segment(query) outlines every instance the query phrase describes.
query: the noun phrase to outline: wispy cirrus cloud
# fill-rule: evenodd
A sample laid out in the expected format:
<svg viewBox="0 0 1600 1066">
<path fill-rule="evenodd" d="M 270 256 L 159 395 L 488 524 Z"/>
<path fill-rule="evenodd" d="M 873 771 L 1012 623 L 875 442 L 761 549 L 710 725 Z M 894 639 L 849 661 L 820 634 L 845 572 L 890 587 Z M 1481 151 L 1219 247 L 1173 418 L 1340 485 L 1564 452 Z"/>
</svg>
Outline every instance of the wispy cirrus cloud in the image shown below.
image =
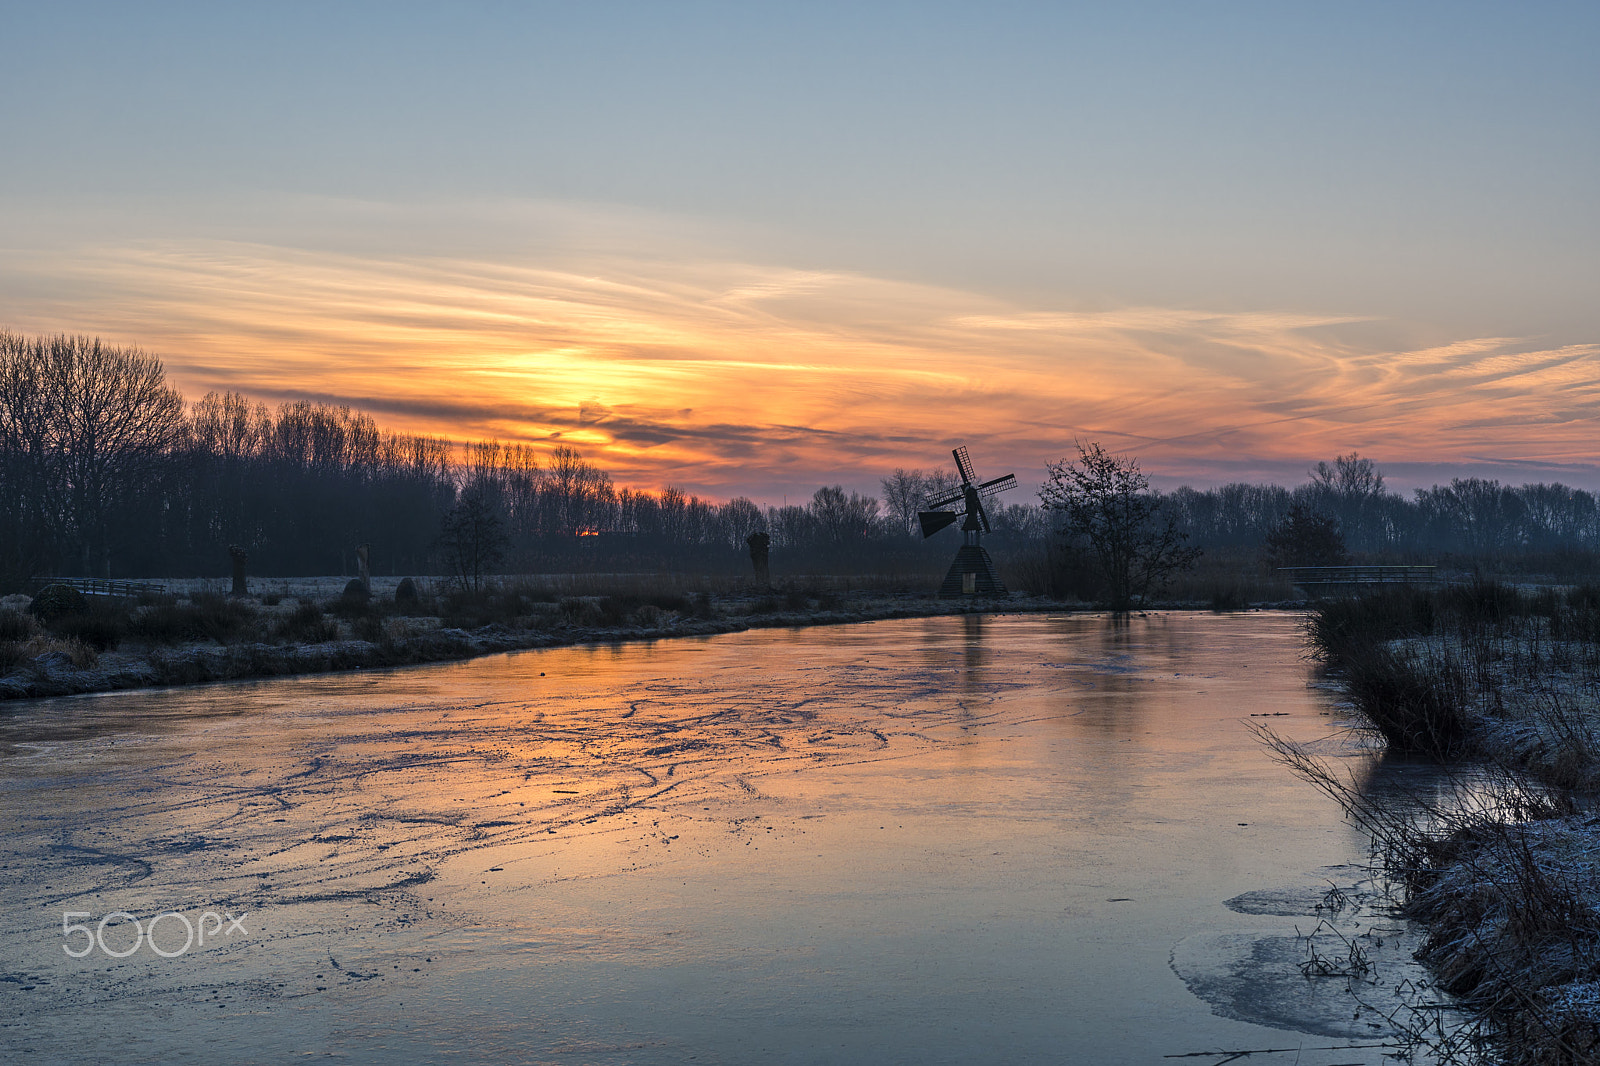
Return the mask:
<svg viewBox="0 0 1600 1066">
<path fill-rule="evenodd" d="M 1600 416 L 1600 345 L 1541 346 L 1535 339 L 1466 337 L 1412 349 L 1359 342 L 1358 316 L 1135 307 L 1077 313 L 1018 306 L 981 294 L 843 272 L 787 269 L 704 255 L 495 251 L 478 257 L 343 252 L 262 242 L 188 237 L 0 252 L 1 326 L 29 331 L 78 330 L 135 342 L 162 355 L 186 393 L 230 388 L 271 400 L 318 398 L 365 406 L 399 429 L 575 444 L 625 481 L 761 494 L 835 479 L 867 486 L 891 467 L 937 464 L 952 441 L 972 440 L 986 467 L 1017 466 L 1025 478 L 1087 436 L 1137 453 L 1147 469 L 1177 477 L 1263 476 L 1354 448 L 1392 462 L 1471 463 L 1486 455 L 1539 468 L 1593 469 Z"/>
</svg>

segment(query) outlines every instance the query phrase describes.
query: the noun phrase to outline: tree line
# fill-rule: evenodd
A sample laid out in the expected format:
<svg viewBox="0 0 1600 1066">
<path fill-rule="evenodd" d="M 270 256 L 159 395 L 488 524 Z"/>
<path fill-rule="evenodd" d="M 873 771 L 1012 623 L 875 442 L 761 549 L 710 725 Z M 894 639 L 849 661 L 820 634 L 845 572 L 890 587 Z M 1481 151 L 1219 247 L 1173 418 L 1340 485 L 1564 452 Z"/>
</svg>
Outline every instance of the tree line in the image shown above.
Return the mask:
<svg viewBox="0 0 1600 1066">
<path fill-rule="evenodd" d="M 672 568 L 737 573 L 748 570 L 747 537 L 767 533 L 774 559 L 790 572 L 925 572 L 943 568 L 955 545 L 947 536 L 921 540 L 915 513 L 929 497 L 955 487 L 952 471 L 898 469 L 882 480 L 879 497 L 823 485 L 805 502 L 766 508 L 744 497 L 714 502 L 669 486 L 656 493 L 618 485 L 576 449 L 489 441 L 458 445 L 440 437 L 386 432 L 366 413 L 331 404 L 288 402 L 271 409 L 238 393 L 211 393 L 190 404 L 167 381 L 160 361 L 148 353 L 79 336 L 0 335 L 0 585 L 15 590 L 37 576 L 205 576 L 225 573 L 230 545 L 246 551 L 255 576 L 353 573 L 357 546 L 370 544 L 374 572 L 401 575 L 442 571 L 448 540 L 469 507 L 492 527 L 498 569 L 515 572 Z M 1600 550 L 1600 506 L 1590 492 L 1555 484 L 1511 486 L 1471 477 L 1402 496 L 1388 490 L 1375 464 L 1353 453 L 1318 465 L 1298 488 L 1244 483 L 1158 493 L 1136 478 L 1142 520 L 1180 555 L 1195 550 L 1292 564 L 1337 551 L 1372 561 L 1433 561 L 1441 554 L 1492 560 L 1519 553 L 1584 554 Z M 997 557 L 1081 541 L 1087 518 L 1066 506 L 1059 478 L 1099 450 L 1097 445 L 1053 466 L 1039 501 L 993 508 L 991 546 Z"/>
<path fill-rule="evenodd" d="M 1180 526 L 1195 542 L 1211 548 L 1255 548 L 1265 545 L 1270 535 L 1290 520 L 1292 513 L 1321 516 L 1333 523 L 1346 550 L 1369 561 L 1429 562 L 1445 556 L 1491 563 L 1529 555 L 1586 555 L 1600 550 L 1600 502 L 1594 493 L 1556 483 L 1508 485 L 1489 478 L 1459 478 L 1405 495 L 1387 490 L 1382 472 L 1372 460 L 1353 453 L 1316 465 L 1306 483 L 1292 489 L 1280 486 L 1237 483 L 1202 491 L 1182 487 L 1167 495 L 1167 504 L 1178 516 Z"/>
</svg>

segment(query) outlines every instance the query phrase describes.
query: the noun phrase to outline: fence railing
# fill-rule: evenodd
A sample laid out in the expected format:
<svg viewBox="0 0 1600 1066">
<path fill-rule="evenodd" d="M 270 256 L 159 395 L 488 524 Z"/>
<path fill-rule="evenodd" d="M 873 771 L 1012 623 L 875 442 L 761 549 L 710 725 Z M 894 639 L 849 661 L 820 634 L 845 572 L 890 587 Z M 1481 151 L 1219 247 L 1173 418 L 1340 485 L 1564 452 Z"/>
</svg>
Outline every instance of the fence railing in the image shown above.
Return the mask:
<svg viewBox="0 0 1600 1066">
<path fill-rule="evenodd" d="M 1430 565 L 1351 565 L 1347 566 L 1299 566 L 1278 568 L 1278 572 L 1285 574 L 1293 584 L 1309 591 L 1321 590 L 1336 587 L 1382 584 L 1401 584 L 1408 585 L 1431 584 L 1436 581 L 1437 567 Z"/>
<path fill-rule="evenodd" d="M 66 585 L 86 595 L 134 598 L 146 594 L 160 594 L 166 591 L 166 585 L 154 583 L 66 577 L 44 577 L 34 579 L 35 590 L 54 584 Z"/>
</svg>

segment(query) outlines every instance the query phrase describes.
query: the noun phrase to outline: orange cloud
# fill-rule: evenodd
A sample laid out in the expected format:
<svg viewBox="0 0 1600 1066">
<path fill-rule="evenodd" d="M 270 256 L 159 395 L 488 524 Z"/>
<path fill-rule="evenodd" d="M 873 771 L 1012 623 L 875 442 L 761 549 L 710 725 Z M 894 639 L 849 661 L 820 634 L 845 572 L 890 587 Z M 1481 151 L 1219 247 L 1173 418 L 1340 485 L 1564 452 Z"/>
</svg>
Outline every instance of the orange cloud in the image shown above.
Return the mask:
<svg viewBox="0 0 1600 1066">
<path fill-rule="evenodd" d="M 85 331 L 134 342 L 163 356 L 175 381 L 194 398 L 210 389 L 236 389 L 268 400 L 319 397 L 370 409 L 391 427 L 451 435 L 573 443 L 625 482 L 761 493 L 762 486 L 842 480 L 868 484 L 892 467 L 938 464 L 952 441 L 971 440 L 986 469 L 1037 469 L 1085 436 L 1139 455 L 1147 470 L 1178 474 L 1329 456 L 1354 448 L 1379 457 L 1446 462 L 1485 456 L 1528 462 L 1593 464 L 1600 399 L 1600 345 L 1542 348 L 1513 338 L 1471 338 L 1415 350 L 1378 350 L 1343 339 L 1354 318 L 1283 313 L 1229 313 L 1138 307 L 1084 314 L 1031 309 L 973 293 L 851 274 L 792 270 L 704 257 L 588 257 L 574 266 L 531 265 L 507 254 L 477 258 L 338 254 L 257 243 L 177 239 L 5 255 L 4 273 L 33 278 L 34 299 L 11 302 L 6 328 Z"/>
</svg>

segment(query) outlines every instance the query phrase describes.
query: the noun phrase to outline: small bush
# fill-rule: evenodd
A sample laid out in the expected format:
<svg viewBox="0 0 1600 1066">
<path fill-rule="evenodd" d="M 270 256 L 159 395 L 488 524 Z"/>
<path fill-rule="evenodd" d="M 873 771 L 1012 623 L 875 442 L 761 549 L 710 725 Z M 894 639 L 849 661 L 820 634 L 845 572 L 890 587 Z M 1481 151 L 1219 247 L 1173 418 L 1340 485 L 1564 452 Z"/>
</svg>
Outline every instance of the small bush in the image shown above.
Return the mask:
<svg viewBox="0 0 1600 1066">
<path fill-rule="evenodd" d="M 37 627 L 29 616 L 15 611 L 5 610 L 0 612 L 0 641 L 13 642 L 26 641 L 36 633 Z"/>
<path fill-rule="evenodd" d="M 254 628 L 256 613 L 252 605 L 215 594 L 196 594 L 188 604 L 160 605 L 146 608 L 132 618 L 127 627 L 129 635 L 150 643 L 171 644 L 212 640 L 223 644 L 238 641 Z"/>
<path fill-rule="evenodd" d="M 1456 615 L 1466 624 L 1497 626 L 1514 617 L 1529 613 L 1529 604 L 1516 589 L 1491 580 L 1476 579 L 1471 584 L 1451 586 L 1440 592 L 1441 605 Z"/>
<path fill-rule="evenodd" d="M 605 624 L 605 616 L 597 602 L 591 599 L 575 597 L 570 597 L 561 601 L 560 610 L 563 618 L 570 626 L 591 627 Z"/>
<path fill-rule="evenodd" d="M 421 597 L 416 583 L 410 576 L 401 580 L 396 587 L 394 594 L 395 603 L 400 606 L 406 607 L 418 605 Z"/>
<path fill-rule="evenodd" d="M 1348 655 L 1387 641 L 1431 634 L 1437 624 L 1434 594 L 1427 589 L 1403 587 L 1383 590 L 1365 595 L 1320 601 L 1307 616 L 1306 630 L 1316 656 L 1330 662 L 1338 662 Z"/>
<path fill-rule="evenodd" d="M 366 615 L 355 620 L 352 628 L 356 638 L 371 643 L 377 644 L 386 642 L 389 638 L 384 619 L 380 616 Z"/>
<path fill-rule="evenodd" d="M 1418 755 L 1444 762 L 1467 753 L 1471 730 L 1469 712 L 1470 686 L 1459 664 L 1445 656 L 1420 657 L 1398 653 L 1380 644 L 1348 655 L 1341 662 L 1344 686 L 1362 717 L 1383 736 L 1390 749 L 1399 754 Z"/>
<path fill-rule="evenodd" d="M 1582 584 L 1569 590 L 1566 597 L 1566 602 L 1569 607 L 1594 611 L 1600 611 L 1600 587 L 1592 584 Z"/>
<path fill-rule="evenodd" d="M 1238 587 L 1220 588 L 1213 591 L 1211 598 L 1211 610 L 1215 613 L 1225 613 L 1243 610 L 1248 607 L 1248 602 Z"/>
<path fill-rule="evenodd" d="M 86 612 L 69 614 L 57 618 L 49 627 L 54 634 L 67 639 L 77 639 L 99 651 L 113 650 L 130 631 L 130 617 L 127 608 L 118 602 L 97 602 L 91 604 Z"/>
<path fill-rule="evenodd" d="M 74 667 L 78 669 L 90 669 L 98 664 L 98 654 L 95 649 L 81 640 L 75 638 L 72 638 L 59 642 L 59 649 L 65 653 Z"/>
<path fill-rule="evenodd" d="M 18 671 L 30 661 L 33 656 L 27 655 L 26 646 L 23 642 L 15 640 L 2 640 L 0 644 L 0 677 L 8 676 Z"/>
<path fill-rule="evenodd" d="M 1553 639 L 1577 641 L 1600 645 L 1600 605 L 1581 601 L 1551 617 L 1551 635 Z"/>
<path fill-rule="evenodd" d="M 307 644 L 324 643 L 338 639 L 337 623 L 324 615 L 319 606 L 310 600 L 301 602 L 293 612 L 278 623 L 274 630 L 274 636 L 281 641 Z"/>
<path fill-rule="evenodd" d="M 76 589 L 64 584 L 49 584 L 41 589 L 29 604 L 29 610 L 34 616 L 47 623 L 66 615 L 86 612 L 88 608 L 87 598 Z"/>
</svg>

